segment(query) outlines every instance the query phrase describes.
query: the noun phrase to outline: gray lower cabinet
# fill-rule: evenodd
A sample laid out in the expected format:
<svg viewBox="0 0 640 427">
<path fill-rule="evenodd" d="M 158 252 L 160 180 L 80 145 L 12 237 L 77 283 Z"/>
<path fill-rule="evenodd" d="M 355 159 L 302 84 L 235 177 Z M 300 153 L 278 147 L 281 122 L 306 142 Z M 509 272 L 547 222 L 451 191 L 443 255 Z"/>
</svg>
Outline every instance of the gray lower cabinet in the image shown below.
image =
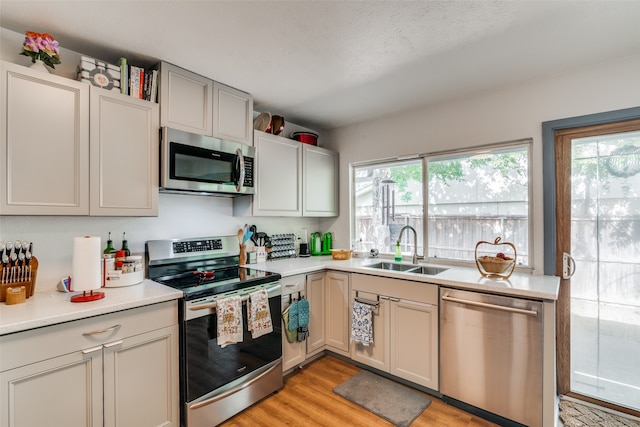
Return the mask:
<svg viewBox="0 0 640 427">
<path fill-rule="evenodd" d="M 0 427 L 61 426 L 71 427 L 160 426 L 179 426 L 179 403 L 177 303 L 173 301 L 7 335 L 0 336 L 0 399 L 5 405 L 0 414 Z"/>
<path fill-rule="evenodd" d="M 439 390 L 438 345 L 438 286 L 429 284 L 360 274 L 351 274 L 351 301 L 361 300 L 370 302 L 374 305 L 373 314 L 373 343 L 367 346 L 351 341 L 351 359 L 433 390 Z"/>
</svg>

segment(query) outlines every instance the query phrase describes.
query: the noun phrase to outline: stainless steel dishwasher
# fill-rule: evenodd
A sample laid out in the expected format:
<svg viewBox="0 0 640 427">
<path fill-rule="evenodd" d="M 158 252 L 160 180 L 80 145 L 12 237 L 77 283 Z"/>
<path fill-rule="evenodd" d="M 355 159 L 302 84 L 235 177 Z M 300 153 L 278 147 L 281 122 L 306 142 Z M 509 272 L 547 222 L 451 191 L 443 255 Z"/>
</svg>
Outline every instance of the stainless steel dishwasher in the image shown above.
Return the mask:
<svg viewBox="0 0 640 427">
<path fill-rule="evenodd" d="M 446 288 L 440 288 L 440 364 L 441 392 L 445 401 L 469 409 L 466 404 L 530 427 L 542 426 L 543 358 L 543 302 Z"/>
</svg>

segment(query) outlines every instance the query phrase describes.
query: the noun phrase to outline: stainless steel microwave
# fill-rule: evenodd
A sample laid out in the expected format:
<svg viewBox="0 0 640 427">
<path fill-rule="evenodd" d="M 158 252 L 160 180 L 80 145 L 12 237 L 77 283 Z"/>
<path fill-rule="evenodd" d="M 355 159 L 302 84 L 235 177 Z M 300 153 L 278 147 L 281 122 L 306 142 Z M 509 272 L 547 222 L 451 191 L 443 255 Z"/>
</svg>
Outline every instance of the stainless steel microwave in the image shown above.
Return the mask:
<svg viewBox="0 0 640 427">
<path fill-rule="evenodd" d="M 185 192 L 218 194 L 227 196 L 255 194 L 254 170 L 255 148 L 244 144 L 186 132 L 174 129 L 163 127 L 161 135 L 160 166 L 160 192 Z"/>
</svg>

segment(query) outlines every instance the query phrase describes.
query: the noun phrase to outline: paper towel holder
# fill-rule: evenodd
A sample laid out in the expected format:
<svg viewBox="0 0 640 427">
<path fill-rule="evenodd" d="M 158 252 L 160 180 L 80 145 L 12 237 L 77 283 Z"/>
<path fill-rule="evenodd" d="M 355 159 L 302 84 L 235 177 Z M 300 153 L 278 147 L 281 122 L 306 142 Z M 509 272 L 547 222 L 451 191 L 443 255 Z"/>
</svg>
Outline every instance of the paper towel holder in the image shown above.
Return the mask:
<svg viewBox="0 0 640 427">
<path fill-rule="evenodd" d="M 86 290 L 82 292 L 84 293 L 71 296 L 70 301 L 73 302 L 86 302 L 98 300 L 104 298 L 105 294 L 104 292 L 95 292 L 91 289 L 88 294 Z"/>
<path fill-rule="evenodd" d="M 100 251 L 101 243 L 99 238 L 93 238 L 90 236 L 80 237 L 74 238 L 74 248 L 73 261 L 74 279 L 76 279 L 76 264 L 79 262 L 83 262 L 87 261 L 77 256 L 79 252 L 84 252 L 84 255 L 99 257 L 101 255 Z M 91 289 L 85 289 L 89 286 L 80 286 L 78 287 L 83 288 L 76 291 L 78 292 L 82 290 L 82 294 L 78 294 L 71 296 L 70 301 L 75 303 L 93 301 L 101 299 L 105 297 L 105 293 L 95 291 L 93 290 L 102 288 L 99 277 L 99 271 L 96 271 L 97 275 L 97 279 L 94 284 L 91 280 Z M 69 288 L 69 292 L 74 292 L 73 285 L 71 277 L 68 277 Z M 90 239 L 91 242 L 88 247 L 86 242 Z M 98 263 L 99 259 L 96 259 L 96 263 Z M 95 250 L 96 253 L 91 253 Z"/>
</svg>

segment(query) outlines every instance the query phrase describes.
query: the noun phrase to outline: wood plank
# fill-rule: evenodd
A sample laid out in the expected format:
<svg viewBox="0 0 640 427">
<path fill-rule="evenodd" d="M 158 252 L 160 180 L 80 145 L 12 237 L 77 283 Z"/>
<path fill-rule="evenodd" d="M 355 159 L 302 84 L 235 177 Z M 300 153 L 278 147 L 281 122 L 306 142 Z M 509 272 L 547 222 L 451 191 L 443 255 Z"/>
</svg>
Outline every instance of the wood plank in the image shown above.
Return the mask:
<svg viewBox="0 0 640 427">
<path fill-rule="evenodd" d="M 357 373 L 360 368 L 346 361 L 330 356 L 324 356 L 307 365 L 300 374 L 291 374 L 285 377 L 285 384 L 282 390 L 266 398 L 220 425 L 226 427 L 297 426 L 319 426 L 388 427 L 392 424 L 370 412 L 334 393 L 332 389 Z M 459 427 L 491 427 L 497 425 L 449 405 L 434 396 L 425 394 L 433 403 L 412 423 L 412 427 L 440 426 Z"/>
</svg>

